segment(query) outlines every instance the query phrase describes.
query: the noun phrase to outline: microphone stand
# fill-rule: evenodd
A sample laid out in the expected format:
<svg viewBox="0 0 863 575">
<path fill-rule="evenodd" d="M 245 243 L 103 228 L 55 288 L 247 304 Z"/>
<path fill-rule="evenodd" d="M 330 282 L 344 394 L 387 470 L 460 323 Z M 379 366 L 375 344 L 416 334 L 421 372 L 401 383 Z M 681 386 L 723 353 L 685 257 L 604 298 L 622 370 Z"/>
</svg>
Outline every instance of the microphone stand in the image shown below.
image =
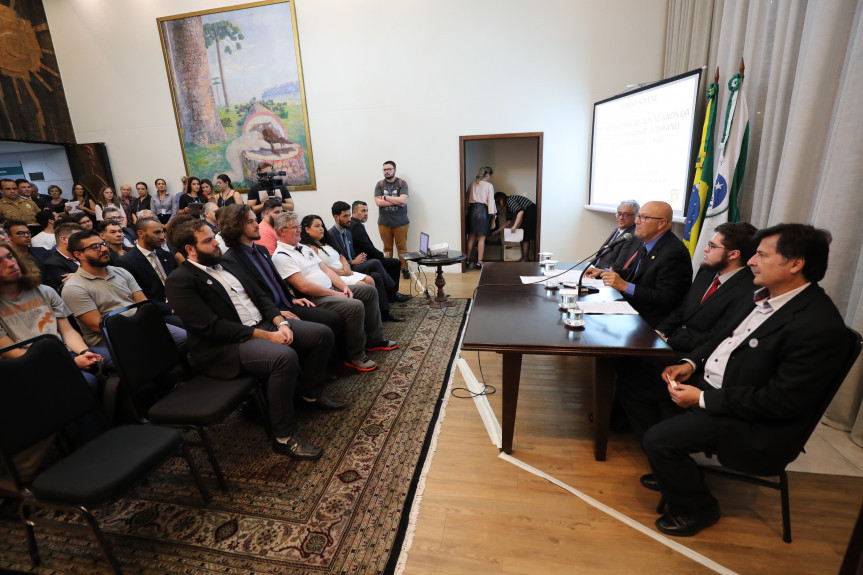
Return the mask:
<svg viewBox="0 0 863 575">
<path fill-rule="evenodd" d="M 587 286 L 583 286 L 582 284 L 584 273 L 600 259 L 602 253 L 606 248 L 605 246 L 593 254 L 596 256 L 591 261 L 581 272 L 577 286 L 579 296 L 596 293 L 600 293 L 598 288 Z"/>
</svg>

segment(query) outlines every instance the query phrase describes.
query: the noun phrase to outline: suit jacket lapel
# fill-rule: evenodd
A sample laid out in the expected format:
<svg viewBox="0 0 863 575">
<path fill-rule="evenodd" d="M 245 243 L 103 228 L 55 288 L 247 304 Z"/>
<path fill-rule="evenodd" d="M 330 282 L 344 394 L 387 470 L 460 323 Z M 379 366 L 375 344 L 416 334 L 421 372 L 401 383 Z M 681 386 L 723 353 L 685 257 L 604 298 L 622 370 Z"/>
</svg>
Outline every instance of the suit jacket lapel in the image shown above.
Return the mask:
<svg viewBox="0 0 863 575">
<path fill-rule="evenodd" d="M 193 275 L 200 284 L 204 290 L 210 289 L 216 292 L 221 298 L 225 304 L 232 308 L 234 308 L 233 302 L 221 283 L 199 268 L 188 261 L 183 264 Z"/>
</svg>

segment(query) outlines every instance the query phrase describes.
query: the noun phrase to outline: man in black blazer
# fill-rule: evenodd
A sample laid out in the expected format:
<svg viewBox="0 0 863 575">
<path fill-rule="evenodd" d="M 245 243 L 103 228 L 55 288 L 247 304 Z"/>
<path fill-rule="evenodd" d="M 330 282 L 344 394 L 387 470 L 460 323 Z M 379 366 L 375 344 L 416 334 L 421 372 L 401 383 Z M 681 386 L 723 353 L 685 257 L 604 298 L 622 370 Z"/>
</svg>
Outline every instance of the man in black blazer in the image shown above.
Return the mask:
<svg viewBox="0 0 863 575">
<path fill-rule="evenodd" d="M 252 222 L 254 211 L 246 205 L 233 204 L 220 209 L 221 234 L 223 239 L 230 248 L 222 255 L 227 265 L 243 270 L 245 277 L 251 279 L 258 290 L 267 295 L 280 310 L 290 312 L 301 320 L 323 324 L 330 328 L 338 339 L 344 328 L 344 322 L 340 315 L 330 310 L 318 307 L 306 299 L 297 297 L 279 275 L 266 248 L 254 243 L 260 236 L 258 221 Z"/>
<path fill-rule="evenodd" d="M 685 355 L 680 364 L 667 367 L 663 373 L 671 400 L 688 411 L 654 425 L 645 435 L 643 443 L 654 477 L 670 509 L 655 522 L 658 529 L 668 535 L 693 535 L 719 520 L 719 505 L 705 485 L 700 470 L 690 454 L 707 450 L 717 455 L 720 463 L 754 474 L 768 473 L 771 467 L 785 464 L 798 456 L 799 441 L 838 373 L 847 351 L 844 321 L 832 301 L 816 283 L 825 275 L 831 237 L 828 231 L 801 224 L 781 224 L 759 231 L 756 238 L 760 243 L 750 263 L 758 290 L 753 304 L 741 310 L 730 326 L 703 345 Z"/>
<path fill-rule="evenodd" d="M 382 252 L 375 247 L 368 234 L 365 228 L 365 224 L 368 219 L 368 206 L 366 202 L 358 200 L 353 202 L 350 224 L 349 228 L 355 249 L 359 253 L 365 253 L 367 258 L 380 261 L 386 271 L 398 286 L 401 265 L 399 258 L 392 258 L 390 252 Z M 399 294 L 401 297 L 408 298 L 409 296 Z"/>
<path fill-rule="evenodd" d="M 745 265 L 755 253 L 754 227 L 747 223 L 722 223 L 705 248 L 704 261 L 685 299 L 676 309 L 657 325 L 656 329 L 673 349 L 680 353 L 689 352 L 710 340 L 714 332 L 723 330 L 741 308 L 750 309 L 754 288 L 752 271 Z M 660 375 L 668 359 L 634 358 L 621 361 L 618 366 L 617 395 L 639 440 L 650 427 L 662 420 L 682 412 L 670 399 L 666 390 L 667 384 Z M 643 481 L 648 483 L 653 480 L 646 476 Z"/>
<path fill-rule="evenodd" d="M 172 307 L 167 302 L 165 287 L 165 282 L 167 278 L 177 267 L 176 261 L 171 253 L 161 248 L 165 236 L 164 225 L 155 218 L 140 218 L 136 224 L 137 244 L 126 251 L 125 255 L 121 256 L 119 260 L 119 265 L 131 273 L 148 299 L 154 303 L 166 318 L 166 322 L 183 327 L 182 322 L 177 318 L 173 321 L 167 318 L 173 315 Z"/>
<path fill-rule="evenodd" d="M 71 221 L 65 221 L 55 227 L 55 237 L 57 244 L 43 263 L 43 283 L 60 293 L 67 278 L 78 271 L 79 263 L 69 249 L 68 242 L 70 236 L 84 228 L 79 224 Z"/>
<path fill-rule="evenodd" d="M 626 233 L 630 233 L 632 238 L 600 251 L 597 262 L 594 264 L 597 269 L 606 269 L 612 266 L 619 257 L 623 254 L 631 255 L 635 248 L 632 246 L 637 243 L 634 233 L 635 231 L 635 216 L 639 211 L 640 207 L 638 202 L 634 200 L 626 200 L 619 204 L 616 211 L 616 220 L 617 226 L 601 245 L 604 246 L 611 244 L 614 240 Z"/>
<path fill-rule="evenodd" d="M 640 241 L 637 249 L 622 266 L 600 274 L 604 284 L 618 290 L 649 324 L 654 327 L 683 300 L 689 288 L 692 273 L 691 262 L 688 250 L 680 239 L 671 232 L 672 208 L 665 202 L 647 202 L 639 211 L 636 217 L 635 235 Z"/>
<path fill-rule="evenodd" d="M 323 450 L 308 442 L 298 433 L 293 399 L 301 362 L 303 370 L 303 399 L 310 404 L 328 410 L 343 409 L 345 404 L 326 396 L 323 392 L 326 360 L 333 345 L 333 332 L 320 324 L 287 319 L 255 285 L 243 286 L 238 279 L 221 266 L 221 251 L 210 228 L 202 220 L 192 220 L 179 225 L 173 232 L 172 241 L 188 259 L 167 279 L 166 286 L 169 301 L 187 326 L 189 351 L 201 372 L 214 377 L 231 378 L 243 372 L 265 381 L 273 436 L 273 451 L 297 459 L 318 459 Z"/>
</svg>

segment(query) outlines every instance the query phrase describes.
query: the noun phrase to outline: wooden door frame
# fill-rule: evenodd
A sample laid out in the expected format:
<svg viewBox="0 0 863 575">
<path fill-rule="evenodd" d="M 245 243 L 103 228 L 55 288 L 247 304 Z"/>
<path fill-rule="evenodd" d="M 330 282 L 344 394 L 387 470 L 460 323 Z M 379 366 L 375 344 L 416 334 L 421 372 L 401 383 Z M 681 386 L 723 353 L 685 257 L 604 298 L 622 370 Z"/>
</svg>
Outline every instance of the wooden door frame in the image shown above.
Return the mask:
<svg viewBox="0 0 863 575">
<path fill-rule="evenodd" d="M 481 140 L 512 139 L 522 139 L 537 138 L 536 198 L 537 212 L 536 237 L 533 258 L 536 262 L 537 255 L 541 250 L 540 246 L 541 226 L 542 165 L 543 155 L 543 132 L 530 132 L 528 133 L 513 133 L 465 136 L 459 136 L 459 151 L 460 179 L 459 188 L 461 223 L 461 251 L 465 254 L 466 246 L 465 209 L 466 211 L 464 186 L 465 178 L 465 142 Z"/>
</svg>

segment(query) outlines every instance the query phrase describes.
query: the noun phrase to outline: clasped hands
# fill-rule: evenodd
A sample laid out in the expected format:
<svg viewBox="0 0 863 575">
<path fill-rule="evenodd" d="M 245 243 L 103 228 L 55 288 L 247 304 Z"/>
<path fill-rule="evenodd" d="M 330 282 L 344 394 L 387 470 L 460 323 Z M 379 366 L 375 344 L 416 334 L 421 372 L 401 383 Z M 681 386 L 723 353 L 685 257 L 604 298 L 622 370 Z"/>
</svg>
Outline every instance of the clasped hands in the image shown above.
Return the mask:
<svg viewBox="0 0 863 575">
<path fill-rule="evenodd" d="M 666 367 L 662 373 L 662 378 L 666 383 L 669 394 L 673 402 L 683 408 L 688 408 L 698 406 L 701 393 L 699 388 L 681 383 L 688 380 L 694 371 L 694 367 L 688 363 L 682 363 Z"/>
</svg>

